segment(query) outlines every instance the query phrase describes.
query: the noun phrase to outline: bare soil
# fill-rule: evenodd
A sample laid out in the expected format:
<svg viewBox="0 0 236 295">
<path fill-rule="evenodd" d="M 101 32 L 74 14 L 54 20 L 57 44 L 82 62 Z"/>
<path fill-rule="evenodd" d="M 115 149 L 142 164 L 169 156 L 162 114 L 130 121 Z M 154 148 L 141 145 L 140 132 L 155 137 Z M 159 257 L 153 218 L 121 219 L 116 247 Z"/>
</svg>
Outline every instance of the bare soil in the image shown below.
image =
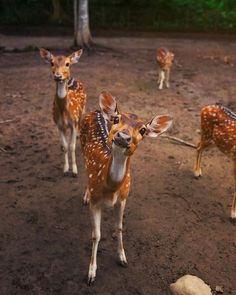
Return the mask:
<svg viewBox="0 0 236 295">
<path fill-rule="evenodd" d="M 117 265 L 116 242 L 111 237 L 113 222 L 112 210 L 106 210 L 103 216 L 102 235 L 98 255 L 98 270 L 96 283 L 91 287 L 85 285 L 91 249 L 91 229 L 88 208 L 81 205 L 86 183 L 86 179 L 79 141 L 77 145 L 78 179 L 62 176 L 63 157 L 60 148 L 59 136 L 51 114 L 53 95 L 55 86 L 48 67 L 39 57 L 39 52 L 31 52 L 11 53 L 1 52 L 0 57 L 0 107 L 1 111 L 0 122 L 11 118 L 15 121 L 0 125 L 0 195 L 0 295 L 41 294 L 61 294 L 65 295 L 84 294 L 114 295 L 135 294 L 143 295 L 154 294 L 162 295 L 167 294 L 168 285 L 186 273 L 199 276 L 214 289 L 216 285 L 224 286 L 224 295 L 236 293 L 236 227 L 229 219 L 234 186 L 231 161 L 214 148 L 205 153 L 203 159 L 203 178 L 195 180 L 192 172 L 196 153 L 194 149 L 175 144 L 164 138 L 145 140 L 132 158 L 133 178 L 132 188 L 125 214 L 124 242 L 129 266 L 125 269 Z M 236 112 L 236 40 L 224 38 L 213 39 L 184 37 L 179 35 L 168 38 L 100 37 L 94 41 L 110 49 L 100 49 L 83 55 L 79 64 L 73 67 L 73 75 L 79 77 L 87 89 L 88 97 L 87 111 L 98 108 L 98 95 L 103 90 L 108 90 L 118 99 L 121 110 L 132 112 L 149 119 L 156 114 L 171 114 L 175 118 L 170 134 L 197 144 L 199 136 L 200 109 L 207 104 L 221 102 Z M 58 53 L 70 53 L 69 45 L 73 43 L 69 37 L 23 37 L 0 35 L 0 44 L 8 49 L 25 47 L 31 45 L 52 48 Z M 171 77 L 171 89 L 157 90 L 157 66 L 155 60 L 156 47 L 165 46 L 174 51 L 176 58 Z"/>
</svg>

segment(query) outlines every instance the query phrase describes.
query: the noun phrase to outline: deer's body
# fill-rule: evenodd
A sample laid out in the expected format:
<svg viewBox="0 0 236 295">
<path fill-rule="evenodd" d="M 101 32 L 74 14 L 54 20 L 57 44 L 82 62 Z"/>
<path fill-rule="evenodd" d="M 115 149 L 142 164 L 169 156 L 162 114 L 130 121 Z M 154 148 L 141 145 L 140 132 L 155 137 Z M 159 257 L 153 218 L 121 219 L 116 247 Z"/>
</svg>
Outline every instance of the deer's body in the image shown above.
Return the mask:
<svg viewBox="0 0 236 295">
<path fill-rule="evenodd" d="M 169 83 L 170 73 L 174 58 L 174 54 L 172 52 L 165 48 L 160 48 L 158 49 L 157 50 L 157 55 L 156 55 L 158 66 L 159 64 L 159 72 L 158 79 L 157 83 L 159 84 L 159 89 L 163 89 L 163 84 L 164 82 L 167 88 L 171 87 L 170 86 Z"/>
<path fill-rule="evenodd" d="M 90 204 L 91 217 L 92 221 L 92 229 L 93 247 L 88 276 L 88 283 L 90 284 L 95 280 L 97 265 L 96 261 L 98 244 L 101 236 L 100 231 L 102 209 L 104 205 L 114 206 L 116 213 L 116 230 L 118 237 L 118 254 L 121 265 L 125 266 L 127 262 L 123 245 L 122 229 L 123 215 L 127 198 L 129 193 L 131 176 L 130 173 L 130 160 L 131 156 L 135 151 L 139 142 L 146 136 L 155 137 L 169 128 L 171 121 L 169 116 L 156 117 L 150 122 L 146 124 L 134 114 L 123 113 L 119 113 L 117 109 L 116 100 L 109 94 L 104 92 L 100 96 L 100 105 L 101 111 L 97 111 L 86 114 L 82 122 L 81 131 L 81 141 L 88 177 L 88 185 L 83 202 Z"/>
<path fill-rule="evenodd" d="M 198 177 L 202 175 L 201 168 L 201 159 L 203 150 L 208 147 L 213 143 L 218 147 L 218 149 L 228 156 L 233 160 L 234 164 L 234 168 L 235 188 L 236 190 L 236 114 L 227 108 L 219 104 L 204 107 L 201 112 L 201 139 L 198 145 L 197 150 L 197 157 L 195 166 L 194 171 L 195 176 Z M 236 191 L 234 195 L 231 212 L 231 216 L 234 220 L 236 217 Z"/>
<path fill-rule="evenodd" d="M 52 72 L 54 76 L 54 80 L 56 81 L 56 90 L 53 105 L 53 119 L 58 128 L 60 134 L 64 156 L 65 157 L 63 170 L 66 175 L 69 171 L 69 162 L 68 155 L 69 149 L 71 150 L 72 166 L 72 171 L 74 176 L 77 175 L 77 171 L 76 158 L 75 154 L 77 133 L 80 126 L 80 121 L 85 110 L 86 98 L 85 90 L 81 82 L 71 77 L 69 69 L 70 65 L 78 61 L 83 51 L 79 51 L 74 53 L 68 57 L 62 56 L 54 56 L 48 51 L 41 48 L 40 53 L 43 59 L 52 65 Z M 69 129 L 71 133 L 70 142 L 67 137 L 67 130 Z"/>
</svg>

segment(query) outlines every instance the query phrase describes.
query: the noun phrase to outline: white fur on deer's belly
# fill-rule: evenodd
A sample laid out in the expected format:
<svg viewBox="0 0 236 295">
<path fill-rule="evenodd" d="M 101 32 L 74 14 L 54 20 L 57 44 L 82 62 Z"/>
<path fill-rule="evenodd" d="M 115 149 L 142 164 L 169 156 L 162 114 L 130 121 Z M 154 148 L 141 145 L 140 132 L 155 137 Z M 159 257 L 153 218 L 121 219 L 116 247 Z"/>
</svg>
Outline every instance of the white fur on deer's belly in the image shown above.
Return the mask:
<svg viewBox="0 0 236 295">
<path fill-rule="evenodd" d="M 112 161 L 109 173 L 110 175 L 111 180 L 114 182 L 121 182 L 123 179 L 125 175 L 126 171 L 127 156 L 125 154 L 124 156 L 125 149 L 117 146 L 113 143 L 112 148 Z"/>
</svg>

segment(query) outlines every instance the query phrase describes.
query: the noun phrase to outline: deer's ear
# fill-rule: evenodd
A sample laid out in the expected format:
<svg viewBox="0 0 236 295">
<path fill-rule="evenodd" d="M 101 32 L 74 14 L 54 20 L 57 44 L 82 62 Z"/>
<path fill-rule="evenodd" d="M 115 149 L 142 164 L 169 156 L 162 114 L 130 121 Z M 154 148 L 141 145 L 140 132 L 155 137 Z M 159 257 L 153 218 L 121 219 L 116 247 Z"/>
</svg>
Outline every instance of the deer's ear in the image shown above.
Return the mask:
<svg viewBox="0 0 236 295">
<path fill-rule="evenodd" d="M 73 52 L 69 57 L 71 65 L 72 64 L 77 63 L 79 60 L 83 52 L 83 51 L 81 48 L 80 50 Z"/>
<path fill-rule="evenodd" d="M 99 99 L 99 104 L 101 111 L 102 114 L 105 119 L 109 121 L 113 119 L 111 118 L 119 114 L 117 107 L 117 103 L 115 98 L 109 93 L 105 91 L 104 91 L 100 94 Z"/>
<path fill-rule="evenodd" d="M 52 59 L 53 61 L 53 56 L 51 52 L 43 48 L 40 49 L 40 53 L 41 57 L 46 61 L 44 62 L 51 63 Z"/>
<path fill-rule="evenodd" d="M 156 137 L 161 134 L 168 130 L 172 124 L 173 120 L 169 115 L 164 115 L 162 116 L 157 116 L 153 118 L 150 122 L 146 124 L 147 129 L 146 134 L 146 136 L 152 137 Z"/>
</svg>

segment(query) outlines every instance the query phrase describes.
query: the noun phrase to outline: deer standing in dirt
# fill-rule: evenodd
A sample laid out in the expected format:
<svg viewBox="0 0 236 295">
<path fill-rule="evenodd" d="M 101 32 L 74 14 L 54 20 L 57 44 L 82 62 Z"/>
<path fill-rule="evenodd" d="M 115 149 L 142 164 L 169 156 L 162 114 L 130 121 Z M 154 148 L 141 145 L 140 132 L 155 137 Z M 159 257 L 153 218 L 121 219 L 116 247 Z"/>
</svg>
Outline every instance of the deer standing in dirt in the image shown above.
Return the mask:
<svg viewBox="0 0 236 295">
<path fill-rule="evenodd" d="M 131 176 L 130 171 L 130 163 L 131 157 L 137 148 L 139 143 L 146 137 L 156 137 L 167 130 L 170 126 L 172 122 L 172 118 L 167 115 L 154 117 L 150 122 L 145 122 L 136 115 L 128 113 L 119 113 L 116 100 L 110 93 L 102 92 L 99 98 L 100 111 L 91 112 L 86 114 L 81 125 L 81 143 L 85 161 L 88 177 L 88 186 L 84 198 L 84 203 L 89 203 L 92 223 L 92 238 L 93 242 L 92 253 L 88 275 L 88 285 L 95 281 L 97 265 L 97 251 L 100 238 L 101 217 L 103 205 L 107 205 L 115 208 L 116 222 L 116 231 L 118 239 L 118 254 L 120 263 L 123 267 L 127 265 L 127 261 L 123 245 L 122 230 L 123 215 L 130 187 Z"/>
<path fill-rule="evenodd" d="M 71 149 L 72 169 L 73 176 L 77 176 L 77 168 L 75 151 L 76 147 L 76 142 L 78 129 L 80 126 L 81 117 L 85 110 L 86 98 L 85 90 L 82 84 L 79 80 L 75 80 L 70 74 L 70 66 L 73 64 L 78 62 L 82 53 L 82 50 L 77 51 L 68 56 L 54 56 L 51 52 L 41 47 L 40 52 L 41 57 L 48 63 L 50 64 L 53 76 L 56 83 L 56 91 L 53 104 L 53 119 L 58 128 L 60 134 L 62 145 L 62 149 L 64 153 L 64 166 L 63 170 L 64 174 L 68 174 L 69 168 L 68 150 Z M 71 133 L 70 140 L 67 137 L 67 130 L 69 129 Z"/>
<path fill-rule="evenodd" d="M 159 85 L 159 89 L 163 89 L 163 83 L 165 83 L 166 87 L 169 88 L 170 86 L 169 84 L 170 72 L 174 58 L 174 54 L 172 52 L 165 48 L 160 48 L 158 49 L 157 50 L 157 54 L 156 56 L 159 67 L 158 81 L 157 82 Z"/>
<path fill-rule="evenodd" d="M 202 153 L 205 148 L 209 147 L 210 144 L 213 143 L 219 148 L 219 150 L 233 159 L 234 166 L 234 170 L 235 188 L 231 211 L 231 218 L 236 221 L 236 114 L 227 108 L 219 104 L 204 107 L 201 112 L 201 139 L 197 147 L 197 154 L 196 163 L 194 169 L 194 174 L 196 178 L 202 175 L 201 168 L 201 163 Z"/>
</svg>

